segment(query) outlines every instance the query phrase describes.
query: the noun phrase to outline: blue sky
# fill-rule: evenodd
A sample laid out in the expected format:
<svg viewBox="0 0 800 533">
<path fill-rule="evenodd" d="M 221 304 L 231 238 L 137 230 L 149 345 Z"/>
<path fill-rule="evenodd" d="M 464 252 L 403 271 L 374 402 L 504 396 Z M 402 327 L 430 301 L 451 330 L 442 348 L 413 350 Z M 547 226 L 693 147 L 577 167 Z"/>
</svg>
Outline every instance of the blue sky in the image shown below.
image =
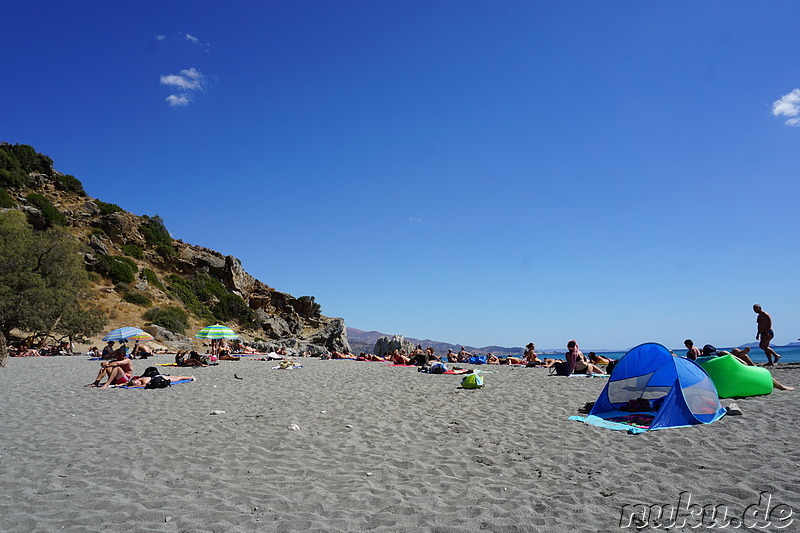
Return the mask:
<svg viewBox="0 0 800 533">
<path fill-rule="evenodd" d="M 137 213 L 162 216 L 174 237 L 239 257 L 249 272 L 277 290 L 316 297 L 326 315 L 344 317 L 350 327 L 472 345 L 562 347 L 573 337 L 586 349 L 623 349 L 648 340 L 678 347 L 689 336 L 699 344 L 732 345 L 754 341 L 756 301 L 773 316 L 778 344 L 800 338 L 797 273 L 800 136 L 799 4 L 795 2 L 411 2 L 340 1 L 252 2 L 13 2 L 3 6 L 0 141 L 29 144 L 54 159 L 57 170 L 79 177 L 90 195 Z"/>
</svg>

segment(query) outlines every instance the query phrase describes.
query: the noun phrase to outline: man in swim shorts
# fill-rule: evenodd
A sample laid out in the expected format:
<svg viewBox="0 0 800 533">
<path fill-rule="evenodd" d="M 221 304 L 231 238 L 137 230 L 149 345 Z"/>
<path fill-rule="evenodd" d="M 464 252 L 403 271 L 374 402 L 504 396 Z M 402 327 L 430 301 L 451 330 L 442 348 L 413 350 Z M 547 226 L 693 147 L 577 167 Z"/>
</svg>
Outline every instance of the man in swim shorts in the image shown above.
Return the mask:
<svg viewBox="0 0 800 533">
<path fill-rule="evenodd" d="M 111 385 L 118 385 L 127 383 L 131 378 L 133 372 L 132 361 L 125 356 L 125 352 L 121 350 L 114 351 L 114 361 L 101 361 L 101 368 L 95 380 L 92 384 L 87 385 L 87 387 L 92 387 L 107 388 Z M 108 378 L 101 387 L 100 383 L 104 376 Z"/>
<path fill-rule="evenodd" d="M 759 340 L 759 346 L 764 352 L 768 360 L 767 365 L 773 365 L 782 357 L 774 351 L 770 346 L 770 342 L 774 337 L 774 333 L 772 329 L 772 318 L 765 312 L 764 312 L 759 304 L 754 304 L 753 309 L 757 315 L 757 329 L 756 340 Z"/>
</svg>

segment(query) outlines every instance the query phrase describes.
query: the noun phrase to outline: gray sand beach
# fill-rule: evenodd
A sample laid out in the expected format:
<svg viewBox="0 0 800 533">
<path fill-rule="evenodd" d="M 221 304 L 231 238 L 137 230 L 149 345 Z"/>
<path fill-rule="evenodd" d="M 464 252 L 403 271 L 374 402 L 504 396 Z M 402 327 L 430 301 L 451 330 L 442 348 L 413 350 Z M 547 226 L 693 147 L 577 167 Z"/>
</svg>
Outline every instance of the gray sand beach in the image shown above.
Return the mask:
<svg viewBox="0 0 800 533">
<path fill-rule="evenodd" d="M 628 505 L 677 506 L 682 493 L 697 505 L 727 505 L 731 516 L 753 515 L 747 525 L 763 525 L 762 531 L 799 531 L 799 526 L 788 521 L 756 522 L 759 499 L 769 495 L 771 508 L 800 513 L 800 452 L 797 447 L 797 392 L 775 392 L 771 395 L 736 400 L 744 416 L 726 416 L 714 424 L 631 435 L 566 420 L 602 390 L 605 379 L 549 377 L 547 370 L 512 367 L 486 368 L 484 390 L 460 390 L 460 376 L 430 375 L 381 363 L 300 359 L 302 370 L 272 370 L 275 363 L 247 359 L 194 370 L 160 366 L 162 373 L 195 374 L 197 381 L 161 390 L 94 389 L 82 387 L 94 379 L 99 363 L 78 356 L 10 359 L 0 373 L 3 407 L 0 417 L 0 531 L 150 531 L 181 532 L 278 531 L 495 532 L 636 530 L 619 523 Z M 787 367 L 773 371 L 776 378 L 790 386 L 800 385 L 800 370 Z M 169 362 L 169 355 L 135 363 L 136 374 L 155 362 Z M 667 530 L 690 531 L 691 522 Z"/>
</svg>

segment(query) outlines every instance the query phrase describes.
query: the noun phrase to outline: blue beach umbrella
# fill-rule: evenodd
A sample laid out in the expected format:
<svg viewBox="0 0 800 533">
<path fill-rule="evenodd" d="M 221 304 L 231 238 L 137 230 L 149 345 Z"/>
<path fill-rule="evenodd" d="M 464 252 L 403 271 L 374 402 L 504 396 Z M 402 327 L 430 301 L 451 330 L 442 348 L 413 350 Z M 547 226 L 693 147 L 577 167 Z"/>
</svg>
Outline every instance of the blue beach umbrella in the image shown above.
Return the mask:
<svg viewBox="0 0 800 533">
<path fill-rule="evenodd" d="M 107 342 L 109 341 L 124 342 L 130 339 L 147 340 L 151 340 L 152 336 L 140 329 L 135 327 L 122 327 L 112 331 L 103 337 L 102 340 Z"/>
</svg>

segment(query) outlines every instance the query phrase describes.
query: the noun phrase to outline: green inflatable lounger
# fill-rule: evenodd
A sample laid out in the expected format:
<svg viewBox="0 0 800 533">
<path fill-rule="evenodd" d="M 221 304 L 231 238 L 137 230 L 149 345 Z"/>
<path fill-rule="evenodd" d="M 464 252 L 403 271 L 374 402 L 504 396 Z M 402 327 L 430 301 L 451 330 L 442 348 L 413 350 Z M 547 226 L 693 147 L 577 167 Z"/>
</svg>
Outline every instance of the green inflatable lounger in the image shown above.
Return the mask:
<svg viewBox="0 0 800 533">
<path fill-rule="evenodd" d="M 697 362 L 706 372 L 712 380 L 717 390 L 718 398 L 743 397 L 770 394 L 773 388 L 771 373 L 766 369 L 745 364 L 731 354 L 721 356 L 703 357 L 698 358 Z"/>
</svg>

